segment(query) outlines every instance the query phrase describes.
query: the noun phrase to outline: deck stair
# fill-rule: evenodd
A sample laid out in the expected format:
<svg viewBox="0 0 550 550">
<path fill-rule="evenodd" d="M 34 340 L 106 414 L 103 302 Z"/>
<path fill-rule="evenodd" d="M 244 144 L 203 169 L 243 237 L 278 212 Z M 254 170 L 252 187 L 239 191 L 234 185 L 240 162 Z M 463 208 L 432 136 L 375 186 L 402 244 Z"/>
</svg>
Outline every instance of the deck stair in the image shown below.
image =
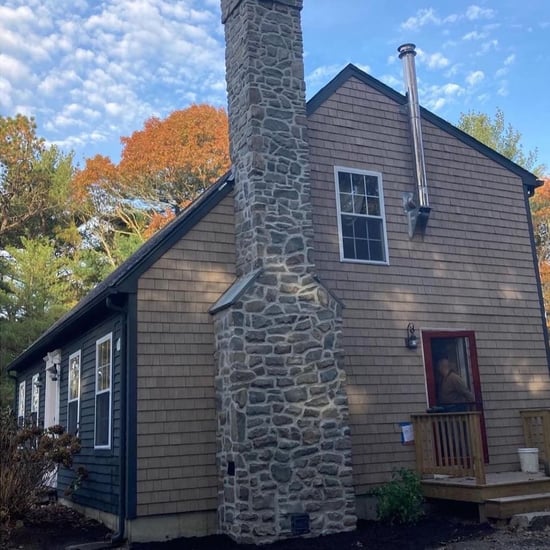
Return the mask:
<svg viewBox="0 0 550 550">
<path fill-rule="evenodd" d="M 543 473 L 505 472 L 503 473 L 486 474 L 486 482 L 479 485 L 473 477 L 448 477 L 440 476 L 435 479 L 422 479 L 422 487 L 425 497 L 432 499 L 440 499 L 474 503 L 478 505 L 480 522 L 489 519 L 510 519 L 514 514 L 550 510 L 550 478 Z"/>
</svg>

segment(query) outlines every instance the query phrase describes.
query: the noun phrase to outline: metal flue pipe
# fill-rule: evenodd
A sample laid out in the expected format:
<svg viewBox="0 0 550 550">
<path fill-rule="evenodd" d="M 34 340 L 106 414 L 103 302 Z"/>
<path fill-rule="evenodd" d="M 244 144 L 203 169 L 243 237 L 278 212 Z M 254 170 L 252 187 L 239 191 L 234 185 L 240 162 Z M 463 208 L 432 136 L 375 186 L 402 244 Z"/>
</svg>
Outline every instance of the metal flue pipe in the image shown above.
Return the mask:
<svg viewBox="0 0 550 550">
<path fill-rule="evenodd" d="M 419 207 L 429 207 L 428 191 L 425 165 L 420 112 L 420 107 L 418 97 L 417 81 L 415 65 L 415 59 L 416 53 L 414 44 L 409 43 L 401 45 L 398 49 L 399 57 L 403 62 L 404 75 L 407 88 L 407 93 L 409 104 L 409 115 L 413 146 L 417 184 Z"/>
</svg>

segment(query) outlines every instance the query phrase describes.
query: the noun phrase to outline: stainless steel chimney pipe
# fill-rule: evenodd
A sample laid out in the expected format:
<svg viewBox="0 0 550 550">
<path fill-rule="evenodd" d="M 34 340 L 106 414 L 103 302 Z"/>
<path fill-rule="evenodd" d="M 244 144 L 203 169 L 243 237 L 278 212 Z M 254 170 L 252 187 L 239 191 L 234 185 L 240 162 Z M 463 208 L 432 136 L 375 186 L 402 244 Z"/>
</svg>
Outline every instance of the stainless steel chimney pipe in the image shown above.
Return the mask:
<svg viewBox="0 0 550 550">
<path fill-rule="evenodd" d="M 401 45 L 398 49 L 399 58 L 403 60 L 403 66 L 409 105 L 409 115 L 413 145 L 413 151 L 415 163 L 415 169 L 417 184 L 419 207 L 429 207 L 428 191 L 425 164 L 423 143 L 421 126 L 420 107 L 418 97 L 417 81 L 414 56 L 416 56 L 415 45 L 410 43 Z"/>
</svg>

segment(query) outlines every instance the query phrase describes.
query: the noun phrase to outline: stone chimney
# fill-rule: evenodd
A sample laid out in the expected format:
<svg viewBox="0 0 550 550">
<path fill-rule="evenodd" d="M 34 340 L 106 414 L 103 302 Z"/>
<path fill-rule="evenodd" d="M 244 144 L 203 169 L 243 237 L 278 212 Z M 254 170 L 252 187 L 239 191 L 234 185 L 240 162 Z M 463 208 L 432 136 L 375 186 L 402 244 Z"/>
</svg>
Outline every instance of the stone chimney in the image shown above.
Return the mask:
<svg viewBox="0 0 550 550">
<path fill-rule="evenodd" d="M 356 523 L 347 396 L 343 366 L 341 305 L 315 276 L 306 127 L 305 94 L 300 16 L 303 0 L 222 0 L 222 19 L 225 26 L 231 153 L 235 183 L 235 213 L 238 279 L 211 309 L 215 322 L 217 375 L 216 380 L 218 416 L 219 516 L 220 530 L 241 543 L 265 543 L 292 536 L 314 536 L 354 529 Z"/>
</svg>

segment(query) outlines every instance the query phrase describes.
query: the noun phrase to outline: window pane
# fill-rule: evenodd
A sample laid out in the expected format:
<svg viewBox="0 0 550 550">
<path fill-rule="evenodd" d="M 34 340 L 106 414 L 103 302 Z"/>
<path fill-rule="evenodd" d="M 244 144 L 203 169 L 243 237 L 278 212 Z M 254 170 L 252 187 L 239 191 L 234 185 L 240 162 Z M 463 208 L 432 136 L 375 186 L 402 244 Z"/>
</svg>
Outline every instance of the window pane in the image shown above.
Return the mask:
<svg viewBox="0 0 550 550">
<path fill-rule="evenodd" d="M 353 194 L 361 195 L 365 195 L 365 191 L 364 176 L 360 174 L 352 174 L 352 184 Z"/>
<path fill-rule="evenodd" d="M 338 172 L 338 174 L 339 188 L 340 192 L 351 193 L 351 187 L 350 174 L 345 172 Z"/>
<path fill-rule="evenodd" d="M 97 378 L 97 392 L 108 390 L 110 387 L 110 369 L 108 365 L 104 366 L 98 368 Z"/>
<path fill-rule="evenodd" d="M 356 217 L 354 223 L 354 236 L 357 238 L 362 238 L 367 239 L 367 223 L 368 219 L 361 217 Z"/>
<path fill-rule="evenodd" d="M 39 409 L 39 375 L 35 374 L 32 378 L 31 401 L 31 413 L 37 413 Z"/>
<path fill-rule="evenodd" d="M 79 356 L 75 356 L 70 360 L 69 371 L 69 400 L 79 399 L 80 389 L 80 365 Z"/>
<path fill-rule="evenodd" d="M 97 379 L 97 392 L 109 389 L 111 385 L 110 376 L 110 363 L 111 359 L 110 340 L 101 343 L 98 347 L 98 356 Z"/>
<path fill-rule="evenodd" d="M 352 195 L 348 194 L 341 193 L 340 196 L 340 207 L 342 212 L 347 212 L 352 213 L 353 211 L 353 199 Z"/>
<path fill-rule="evenodd" d="M 370 259 L 373 261 L 385 261 L 384 254 L 384 250 L 381 241 L 375 241 L 369 241 L 370 255 Z"/>
<path fill-rule="evenodd" d="M 353 230 L 353 226 L 355 218 L 352 216 L 341 216 L 342 224 L 342 233 L 344 237 L 353 237 L 354 235 Z"/>
<path fill-rule="evenodd" d="M 378 178 L 375 176 L 367 176 L 365 177 L 366 181 L 366 186 L 367 194 L 371 196 L 378 196 L 379 194 L 378 183 Z"/>
<path fill-rule="evenodd" d="M 367 213 L 367 209 L 365 196 L 354 196 L 354 212 L 357 214 L 361 214 L 365 215 Z"/>
<path fill-rule="evenodd" d="M 368 200 L 368 214 L 372 216 L 380 216 L 380 205 L 379 200 L 378 198 L 368 197 L 367 202 Z"/>
<path fill-rule="evenodd" d="M 369 247 L 369 243 L 370 242 L 365 239 L 356 239 L 356 251 L 357 259 L 365 260 L 369 260 Z"/>
<path fill-rule="evenodd" d="M 371 219 L 373 218 L 367 220 L 368 228 L 368 235 L 369 239 L 378 240 L 382 240 L 382 219 Z"/>
<path fill-rule="evenodd" d="M 78 431 L 78 401 L 73 401 L 68 404 L 68 412 L 67 431 L 71 434 L 76 435 Z"/>
<path fill-rule="evenodd" d="M 19 386 L 18 410 L 18 415 L 20 418 L 24 418 L 25 414 L 25 382 L 21 382 Z"/>
<path fill-rule="evenodd" d="M 95 445 L 98 446 L 105 446 L 109 444 L 109 405 L 110 393 L 105 393 L 96 395 L 96 422 Z"/>
<path fill-rule="evenodd" d="M 343 247 L 344 257 L 350 259 L 355 259 L 355 251 L 354 242 L 353 238 L 344 238 L 343 241 Z"/>
<path fill-rule="evenodd" d="M 381 181 L 380 176 L 374 174 L 337 171 L 337 190 L 340 209 L 340 231 L 342 254 L 342 259 L 382 262 L 387 261 L 386 254 L 386 238 L 384 226 Z"/>
</svg>

